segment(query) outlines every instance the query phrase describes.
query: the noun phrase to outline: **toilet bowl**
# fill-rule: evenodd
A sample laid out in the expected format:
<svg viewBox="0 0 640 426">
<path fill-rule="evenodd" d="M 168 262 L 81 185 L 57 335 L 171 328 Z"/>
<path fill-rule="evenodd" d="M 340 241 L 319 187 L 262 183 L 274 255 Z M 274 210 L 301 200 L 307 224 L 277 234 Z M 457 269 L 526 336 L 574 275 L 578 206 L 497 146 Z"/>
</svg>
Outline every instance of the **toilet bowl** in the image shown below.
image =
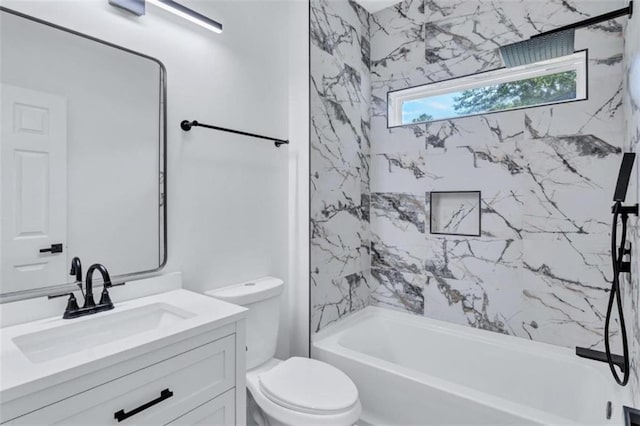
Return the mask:
<svg viewBox="0 0 640 426">
<path fill-rule="evenodd" d="M 335 367 L 314 359 L 295 357 L 284 360 L 274 359 L 279 323 L 279 298 L 283 289 L 283 281 L 276 278 L 266 277 L 260 279 L 205 292 L 209 296 L 249 308 L 247 319 L 247 367 L 246 380 L 249 399 L 247 420 L 260 426 L 301 425 L 313 426 L 317 425 L 348 426 L 355 424 L 361 413 L 361 407 L 356 386 L 347 375 Z"/>
<path fill-rule="evenodd" d="M 326 363 L 305 358 L 291 358 L 285 361 L 273 359 L 262 365 L 247 372 L 247 388 L 269 426 L 290 425 L 354 425 L 361 413 L 361 408 L 356 387 L 346 375 L 336 368 Z M 255 414 L 248 413 L 255 418 Z"/>
</svg>

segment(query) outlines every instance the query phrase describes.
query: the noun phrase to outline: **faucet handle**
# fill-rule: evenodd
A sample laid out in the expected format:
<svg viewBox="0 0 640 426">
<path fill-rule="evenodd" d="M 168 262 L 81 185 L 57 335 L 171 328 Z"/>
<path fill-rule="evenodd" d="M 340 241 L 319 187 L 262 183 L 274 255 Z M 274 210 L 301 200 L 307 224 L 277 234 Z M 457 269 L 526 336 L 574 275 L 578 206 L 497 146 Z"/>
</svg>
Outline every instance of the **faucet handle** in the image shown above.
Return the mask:
<svg viewBox="0 0 640 426">
<path fill-rule="evenodd" d="M 66 308 L 65 309 L 65 313 L 77 311 L 79 308 L 77 301 L 73 293 L 70 293 Z"/>
<path fill-rule="evenodd" d="M 74 294 L 72 293 L 64 293 L 60 294 L 54 295 L 49 295 L 48 298 L 49 300 L 69 295 L 69 297 L 64 313 L 63 318 L 68 318 L 69 314 L 77 311 L 80 309 Z"/>
<path fill-rule="evenodd" d="M 100 300 L 99 305 L 101 306 L 108 305 L 113 306 L 108 290 L 108 286 L 104 286 L 102 291 Z"/>
</svg>

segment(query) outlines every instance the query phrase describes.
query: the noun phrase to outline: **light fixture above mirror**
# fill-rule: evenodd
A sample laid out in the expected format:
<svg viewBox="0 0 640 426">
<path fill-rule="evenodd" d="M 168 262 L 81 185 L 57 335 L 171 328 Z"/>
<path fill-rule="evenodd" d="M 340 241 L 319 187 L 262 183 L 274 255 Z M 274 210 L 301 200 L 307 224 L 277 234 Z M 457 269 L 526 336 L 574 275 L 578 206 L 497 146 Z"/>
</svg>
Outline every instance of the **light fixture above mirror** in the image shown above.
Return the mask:
<svg viewBox="0 0 640 426">
<path fill-rule="evenodd" d="M 222 24 L 183 5 L 172 0 L 108 0 L 110 4 L 124 10 L 139 16 L 145 15 L 146 11 L 146 3 L 148 3 L 165 10 L 204 28 L 217 33 L 222 33 L 223 29 Z"/>
</svg>

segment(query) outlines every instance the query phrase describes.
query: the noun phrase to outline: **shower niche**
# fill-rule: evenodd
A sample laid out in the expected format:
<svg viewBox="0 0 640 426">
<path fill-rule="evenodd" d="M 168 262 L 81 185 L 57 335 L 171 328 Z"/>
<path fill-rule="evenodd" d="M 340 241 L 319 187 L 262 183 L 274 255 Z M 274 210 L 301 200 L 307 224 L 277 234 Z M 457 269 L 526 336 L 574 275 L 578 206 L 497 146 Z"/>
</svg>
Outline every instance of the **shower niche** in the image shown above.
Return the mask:
<svg viewBox="0 0 640 426">
<path fill-rule="evenodd" d="M 434 191 L 429 193 L 430 207 L 430 234 L 437 234 L 467 236 L 481 236 L 481 191 Z"/>
</svg>

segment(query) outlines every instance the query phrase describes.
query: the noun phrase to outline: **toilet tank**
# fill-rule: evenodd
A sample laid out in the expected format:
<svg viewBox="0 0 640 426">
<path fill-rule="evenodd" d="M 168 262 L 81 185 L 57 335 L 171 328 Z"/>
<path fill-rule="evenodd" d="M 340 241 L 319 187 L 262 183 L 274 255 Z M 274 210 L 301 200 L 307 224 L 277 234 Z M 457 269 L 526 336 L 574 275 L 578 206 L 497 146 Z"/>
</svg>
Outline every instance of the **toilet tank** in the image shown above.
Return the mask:
<svg viewBox="0 0 640 426">
<path fill-rule="evenodd" d="M 283 281 L 273 277 L 264 277 L 258 279 L 209 291 L 205 294 L 223 301 L 243 306 L 249 309 L 246 326 L 247 330 L 247 371 L 273 358 L 275 354 L 279 327 L 280 307 L 280 298 L 283 288 Z"/>
</svg>

